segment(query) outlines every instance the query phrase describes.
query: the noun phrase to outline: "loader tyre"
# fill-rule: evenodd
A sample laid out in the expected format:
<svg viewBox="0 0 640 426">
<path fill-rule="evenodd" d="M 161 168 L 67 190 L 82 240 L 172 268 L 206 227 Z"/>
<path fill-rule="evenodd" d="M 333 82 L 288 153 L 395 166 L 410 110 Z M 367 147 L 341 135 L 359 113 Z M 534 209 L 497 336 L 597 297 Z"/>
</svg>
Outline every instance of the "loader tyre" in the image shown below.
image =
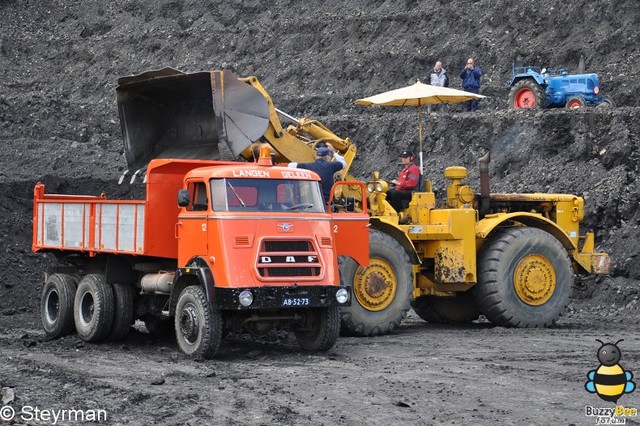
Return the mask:
<svg viewBox="0 0 640 426">
<path fill-rule="evenodd" d="M 416 298 L 411 304 L 412 308 L 421 319 L 433 324 L 467 324 L 479 318 L 480 310 L 475 301 L 470 295 L 465 293 L 465 294 L 452 297 L 447 297 L 425 296 Z"/>
<path fill-rule="evenodd" d="M 297 341 L 303 350 L 311 352 L 319 352 L 326 351 L 332 348 L 337 340 L 340 330 L 340 314 L 338 306 L 325 308 L 310 309 L 308 314 L 308 322 L 305 330 L 295 330 L 295 336 Z"/>
<path fill-rule="evenodd" d="M 117 341 L 125 339 L 129 333 L 130 327 L 134 321 L 134 311 L 133 300 L 134 298 L 133 289 L 131 285 L 119 283 L 114 283 L 112 286 L 114 297 L 114 316 L 111 330 L 108 337 L 108 340 Z"/>
<path fill-rule="evenodd" d="M 57 273 L 50 276 L 46 282 L 43 288 L 41 300 L 41 319 L 45 333 L 48 337 L 57 338 L 73 333 L 74 329 L 74 299 L 77 285 L 75 280 L 68 274 Z"/>
<path fill-rule="evenodd" d="M 541 86 L 531 79 L 525 79 L 519 81 L 511 87 L 509 95 L 509 104 L 511 109 L 523 109 L 530 108 L 539 109 L 544 107 L 546 100 L 546 94 Z"/>
<path fill-rule="evenodd" d="M 507 327 L 547 327 L 553 325 L 566 307 L 570 297 L 573 277 L 569 258 L 562 244 L 550 234 L 537 228 L 519 227 L 508 229 L 497 234 L 483 246 L 478 258 L 479 283 L 473 288 L 473 295 L 482 313 L 494 324 Z"/>
<path fill-rule="evenodd" d="M 83 277 L 78 286 L 75 297 L 74 306 L 74 318 L 76 330 L 81 339 L 87 342 L 98 342 L 104 340 L 110 333 L 114 315 L 114 299 L 112 286 L 106 283 L 104 275 L 98 274 L 90 274 Z"/>
<path fill-rule="evenodd" d="M 412 264 L 404 249 L 399 242 L 389 235 L 378 230 L 370 230 L 370 265 L 362 268 L 349 258 L 345 258 L 340 267 L 345 284 L 352 285 L 353 295 L 351 307 L 341 307 L 341 334 L 349 336 L 372 336 L 390 333 L 398 327 L 410 308 L 413 286 Z"/>
<path fill-rule="evenodd" d="M 177 302 L 175 318 L 175 325 L 176 339 L 181 350 L 189 357 L 209 359 L 216 355 L 220 347 L 222 339 L 222 319 L 220 310 L 214 309 L 208 301 L 202 288 L 195 286 L 189 286 L 182 291 Z"/>
</svg>

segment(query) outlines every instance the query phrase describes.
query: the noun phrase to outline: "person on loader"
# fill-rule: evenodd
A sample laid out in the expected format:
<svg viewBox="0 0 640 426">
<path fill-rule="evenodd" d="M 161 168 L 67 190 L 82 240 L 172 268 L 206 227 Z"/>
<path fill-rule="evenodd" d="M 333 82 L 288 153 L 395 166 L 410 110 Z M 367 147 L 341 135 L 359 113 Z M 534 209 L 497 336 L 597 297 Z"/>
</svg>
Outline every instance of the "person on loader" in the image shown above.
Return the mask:
<svg viewBox="0 0 640 426">
<path fill-rule="evenodd" d="M 396 211 L 400 211 L 404 208 L 403 201 L 411 200 L 411 195 L 414 190 L 416 190 L 420 180 L 420 169 L 413 162 L 415 157 L 412 151 L 406 151 L 402 152 L 401 157 L 403 168 L 400 172 L 398 178 L 391 181 L 393 187 L 388 190 L 387 195 L 387 200 Z"/>
<path fill-rule="evenodd" d="M 346 167 L 346 162 L 344 158 L 336 152 L 335 148 L 330 143 L 326 143 L 326 146 L 316 147 L 316 161 L 312 163 L 297 163 L 293 162 L 289 163 L 288 167 L 306 169 L 316 172 L 321 177 L 321 185 L 325 207 L 330 199 L 331 189 L 334 183 L 334 174 Z M 337 161 L 330 161 L 333 159 Z"/>
</svg>

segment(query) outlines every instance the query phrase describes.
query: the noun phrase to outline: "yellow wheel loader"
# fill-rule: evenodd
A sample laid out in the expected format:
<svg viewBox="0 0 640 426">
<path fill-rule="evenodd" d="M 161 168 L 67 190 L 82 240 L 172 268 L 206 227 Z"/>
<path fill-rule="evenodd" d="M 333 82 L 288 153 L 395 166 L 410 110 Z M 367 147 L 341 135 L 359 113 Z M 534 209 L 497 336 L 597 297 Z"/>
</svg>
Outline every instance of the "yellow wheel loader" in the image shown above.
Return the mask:
<svg viewBox="0 0 640 426">
<path fill-rule="evenodd" d="M 578 196 L 565 194 L 490 194 L 488 174 L 489 155 L 479 160 L 481 181 L 479 194 L 466 184 L 467 168 L 453 166 L 446 169 L 446 199 L 437 200 L 428 180 L 412 196 L 411 202 L 398 212 L 386 200 L 389 185 L 376 171 L 366 184 L 368 197 L 364 201 L 357 188 L 346 185 L 335 187 L 330 208 L 341 209 L 348 204 L 355 212 L 366 202 L 370 215 L 369 266 L 360 266 L 348 258 L 341 259 L 340 269 L 344 283 L 353 287 L 353 304 L 342 309 L 342 334 L 368 336 L 389 333 L 399 325 L 411 307 L 427 322 L 467 323 L 482 315 L 495 324 L 508 327 L 545 327 L 554 324 L 568 303 L 574 274 L 606 274 L 610 264 L 608 254 L 595 252 L 594 233 L 581 235 L 579 227 L 584 215 L 584 199 Z M 185 73 L 169 68 L 119 80 L 118 99 L 129 164 L 143 163 L 146 156 L 183 155 L 193 158 L 216 158 L 226 149 L 248 161 L 254 161 L 253 143 L 270 143 L 276 162 L 314 162 L 314 146 L 329 141 L 345 158 L 347 167 L 335 175 L 336 180 L 355 181 L 348 171 L 356 155 L 356 146 L 347 138 L 340 138 L 318 121 L 292 117 L 275 108 L 269 95 L 256 77 L 240 78 L 228 71 Z M 281 116 L 294 124 L 284 128 L 280 120 Z M 148 130 L 158 128 L 160 122 L 163 132 L 150 134 Z"/>
</svg>

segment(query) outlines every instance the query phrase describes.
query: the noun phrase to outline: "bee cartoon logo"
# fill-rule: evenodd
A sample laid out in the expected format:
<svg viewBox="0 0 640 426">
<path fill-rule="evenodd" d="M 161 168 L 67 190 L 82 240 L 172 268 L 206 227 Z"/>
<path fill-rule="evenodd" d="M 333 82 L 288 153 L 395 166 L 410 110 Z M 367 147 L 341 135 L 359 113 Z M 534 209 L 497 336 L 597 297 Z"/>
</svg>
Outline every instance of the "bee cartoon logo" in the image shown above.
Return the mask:
<svg viewBox="0 0 640 426">
<path fill-rule="evenodd" d="M 615 343 L 605 343 L 598 339 L 595 340 L 602 344 L 597 353 L 597 357 L 601 365 L 596 370 L 592 370 L 588 372 L 587 376 L 589 380 L 585 383 L 585 389 L 590 393 L 596 393 L 603 400 L 617 403 L 617 400 L 625 393 L 630 393 L 634 391 L 636 386 L 632 380 L 633 375 L 630 371 L 625 371 L 619 363 L 621 356 L 621 351 L 617 345 L 624 339 L 619 340 Z"/>
</svg>

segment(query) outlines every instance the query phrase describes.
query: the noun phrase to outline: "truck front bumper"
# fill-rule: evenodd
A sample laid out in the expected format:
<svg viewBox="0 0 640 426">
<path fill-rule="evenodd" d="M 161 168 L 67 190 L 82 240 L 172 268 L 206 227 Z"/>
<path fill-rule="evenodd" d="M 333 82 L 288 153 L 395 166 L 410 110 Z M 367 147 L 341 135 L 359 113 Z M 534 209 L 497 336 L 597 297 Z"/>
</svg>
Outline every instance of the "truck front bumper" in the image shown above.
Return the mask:
<svg viewBox="0 0 640 426">
<path fill-rule="evenodd" d="M 213 305 L 218 309 L 233 310 L 293 309 L 315 308 L 341 306 L 351 306 L 352 291 L 350 286 L 295 286 L 293 287 L 260 287 L 230 288 L 214 287 Z M 247 304 L 250 299 L 251 303 Z"/>
</svg>

